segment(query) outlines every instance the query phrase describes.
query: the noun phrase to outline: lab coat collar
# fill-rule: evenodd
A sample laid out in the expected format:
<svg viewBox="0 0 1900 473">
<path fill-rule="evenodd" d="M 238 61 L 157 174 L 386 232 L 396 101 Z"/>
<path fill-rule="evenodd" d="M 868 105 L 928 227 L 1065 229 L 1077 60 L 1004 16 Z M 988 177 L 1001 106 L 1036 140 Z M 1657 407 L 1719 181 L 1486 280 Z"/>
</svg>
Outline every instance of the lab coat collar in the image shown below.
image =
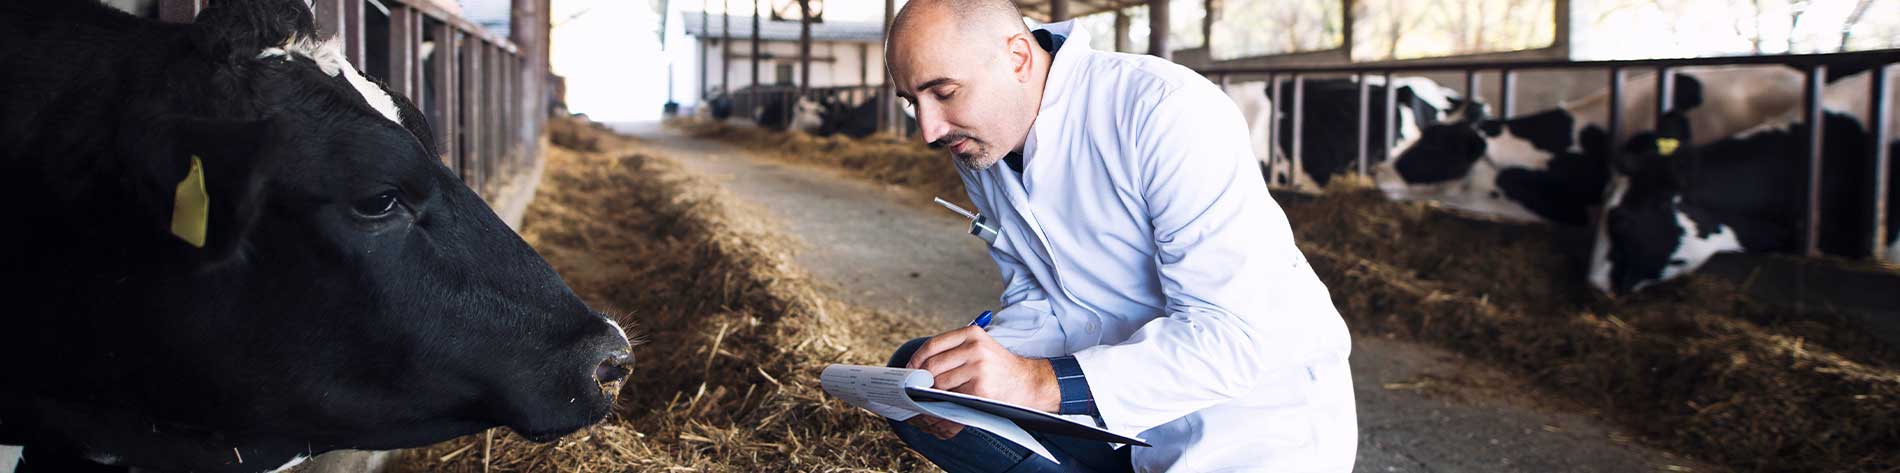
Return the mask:
<svg viewBox="0 0 1900 473">
<path fill-rule="evenodd" d="M 1052 34 L 1065 36 L 1065 40 L 1058 53 L 1053 54 L 1036 120 L 1032 125 L 1032 130 L 1025 142 L 1023 153 L 1025 171 L 1029 168 L 1035 157 L 1038 143 L 1044 139 L 1043 135 L 1060 126 L 1067 120 L 1057 112 L 1062 109 L 1059 105 L 1074 87 L 1070 87 L 1069 80 L 1086 56 L 1093 52 L 1089 47 L 1089 37 L 1086 29 L 1076 27 L 1075 19 L 1061 22 L 1047 24 L 1035 29 L 1048 31 Z"/>
</svg>

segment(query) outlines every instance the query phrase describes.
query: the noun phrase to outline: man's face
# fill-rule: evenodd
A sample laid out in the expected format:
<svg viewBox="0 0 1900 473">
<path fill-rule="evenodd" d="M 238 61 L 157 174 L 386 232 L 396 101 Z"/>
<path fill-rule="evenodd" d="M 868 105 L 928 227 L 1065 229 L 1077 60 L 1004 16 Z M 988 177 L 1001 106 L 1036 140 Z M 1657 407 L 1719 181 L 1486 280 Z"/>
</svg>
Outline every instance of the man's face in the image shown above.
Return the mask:
<svg viewBox="0 0 1900 473">
<path fill-rule="evenodd" d="M 921 18 L 893 39 L 889 59 L 892 75 L 900 95 L 913 107 L 925 142 L 934 147 L 947 149 L 955 159 L 974 169 L 981 170 L 993 165 L 1008 153 L 1022 146 L 1039 104 L 1030 103 L 1026 54 L 1016 54 L 1011 43 L 1025 42 L 1027 36 L 1019 34 L 989 34 L 978 29 L 965 32 L 945 27 L 949 20 Z"/>
</svg>

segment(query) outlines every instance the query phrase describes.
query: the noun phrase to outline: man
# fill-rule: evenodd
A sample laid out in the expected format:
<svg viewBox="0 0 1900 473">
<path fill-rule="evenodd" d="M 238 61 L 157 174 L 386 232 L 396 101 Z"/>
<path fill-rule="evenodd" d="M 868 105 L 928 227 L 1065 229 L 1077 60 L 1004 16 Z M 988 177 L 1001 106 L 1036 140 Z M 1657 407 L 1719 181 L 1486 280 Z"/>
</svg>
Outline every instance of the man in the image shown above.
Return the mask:
<svg viewBox="0 0 1900 473">
<path fill-rule="evenodd" d="M 905 344 L 891 364 L 929 370 L 941 388 L 1085 418 L 1120 433 L 1136 433 L 1155 447 L 1133 448 L 1044 436 L 1060 466 L 1006 441 L 938 419 L 920 418 L 892 426 L 911 447 L 949 471 L 1350 471 L 1356 447 L 1356 425 L 1348 370 L 1349 337 L 1324 288 L 1295 246 L 1286 217 L 1266 192 L 1242 116 L 1220 89 L 1187 68 L 1156 58 L 1090 50 L 1085 32 L 1066 22 L 1030 32 L 1007 0 L 913 0 L 895 18 L 886 60 L 899 93 L 913 105 L 926 143 L 949 150 L 972 200 L 1001 230 L 990 251 L 1006 281 L 1001 308 L 988 331 L 972 326 Z"/>
</svg>

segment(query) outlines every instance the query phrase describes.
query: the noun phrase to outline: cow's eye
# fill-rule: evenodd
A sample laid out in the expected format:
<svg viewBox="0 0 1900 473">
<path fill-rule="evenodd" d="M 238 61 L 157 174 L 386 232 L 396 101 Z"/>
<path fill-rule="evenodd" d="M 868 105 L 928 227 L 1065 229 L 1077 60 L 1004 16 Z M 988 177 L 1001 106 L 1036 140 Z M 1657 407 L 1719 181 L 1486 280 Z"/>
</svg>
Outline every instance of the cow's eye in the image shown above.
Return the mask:
<svg viewBox="0 0 1900 473">
<path fill-rule="evenodd" d="M 394 190 L 387 190 L 366 198 L 359 199 L 353 203 L 353 209 L 360 215 L 368 217 L 380 217 L 388 214 L 395 210 L 400 200 L 400 194 Z"/>
</svg>

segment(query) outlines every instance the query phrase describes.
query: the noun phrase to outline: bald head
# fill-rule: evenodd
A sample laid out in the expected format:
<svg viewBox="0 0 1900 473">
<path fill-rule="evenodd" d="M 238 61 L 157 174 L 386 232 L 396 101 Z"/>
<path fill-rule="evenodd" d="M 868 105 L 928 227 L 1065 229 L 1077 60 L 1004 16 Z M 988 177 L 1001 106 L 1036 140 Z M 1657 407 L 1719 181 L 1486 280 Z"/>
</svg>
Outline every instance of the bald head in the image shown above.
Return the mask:
<svg viewBox="0 0 1900 473">
<path fill-rule="evenodd" d="M 1004 35 L 1015 33 L 1028 33 L 1021 13 L 1011 0 L 912 0 L 903 7 L 893 20 L 891 37 L 895 38 L 911 30 L 937 30 L 941 26 L 950 26 L 949 32 L 979 32 Z"/>
<path fill-rule="evenodd" d="M 1040 48 L 1025 25 L 1020 12 L 1010 0 L 912 0 L 895 16 L 885 50 L 887 69 L 900 96 L 913 105 L 924 142 L 950 151 L 953 157 L 975 169 L 985 169 L 1013 150 L 1021 149 L 1036 116 L 1052 56 Z"/>
</svg>

